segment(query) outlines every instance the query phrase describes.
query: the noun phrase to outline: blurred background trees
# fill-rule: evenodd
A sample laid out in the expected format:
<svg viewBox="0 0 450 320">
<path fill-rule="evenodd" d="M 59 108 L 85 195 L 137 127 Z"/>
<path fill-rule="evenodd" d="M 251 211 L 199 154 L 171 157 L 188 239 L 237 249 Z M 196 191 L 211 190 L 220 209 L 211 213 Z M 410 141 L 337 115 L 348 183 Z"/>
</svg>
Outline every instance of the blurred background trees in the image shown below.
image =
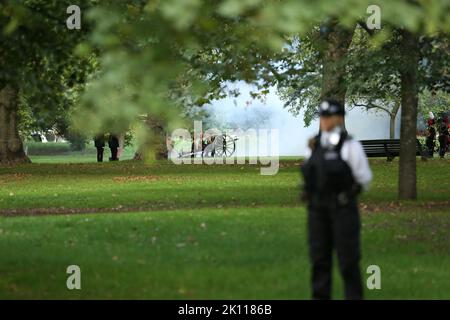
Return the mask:
<svg viewBox="0 0 450 320">
<path fill-rule="evenodd" d="M 81 30 L 68 30 L 65 25 L 67 1 L 25 1 L 5 1 L 0 4 L 1 47 L 0 58 L 3 62 L 0 74 L 1 101 L 2 110 L 18 110 L 20 122 L 15 126 L 1 125 L 13 129 L 13 134 L 1 130 L 0 161 L 24 161 L 18 129 L 33 126 L 42 128 L 55 127 L 65 133 L 74 127 L 87 138 L 98 132 L 125 132 L 145 118 L 164 125 L 141 130 L 147 138 L 141 141 L 161 140 L 157 137 L 201 112 L 202 107 L 215 99 L 240 93 L 229 89 L 227 84 L 242 80 L 255 86 L 254 97 L 264 96 L 276 85 L 288 108 L 296 114 L 304 107 L 306 124 L 314 118 L 318 101 L 325 96 L 350 105 L 359 105 L 387 112 L 394 119 L 400 108 L 402 117 L 399 192 L 400 198 L 416 198 L 415 158 L 416 122 L 420 92 L 434 92 L 447 93 L 449 89 L 448 63 L 449 59 L 448 38 L 450 23 L 448 1 L 362 1 L 242 0 L 88 1 L 81 4 L 83 22 Z M 381 30 L 371 30 L 366 24 L 368 5 L 377 4 L 381 10 Z M 158 149 L 153 142 L 148 149 Z"/>
</svg>

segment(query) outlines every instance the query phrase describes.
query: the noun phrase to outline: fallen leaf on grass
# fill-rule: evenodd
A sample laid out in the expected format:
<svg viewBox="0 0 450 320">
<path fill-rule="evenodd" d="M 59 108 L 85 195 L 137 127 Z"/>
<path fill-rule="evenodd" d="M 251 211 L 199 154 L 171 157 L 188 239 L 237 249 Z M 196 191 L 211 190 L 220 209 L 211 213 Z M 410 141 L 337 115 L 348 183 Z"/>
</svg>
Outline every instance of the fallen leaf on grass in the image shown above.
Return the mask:
<svg viewBox="0 0 450 320">
<path fill-rule="evenodd" d="M 29 174 L 19 173 L 16 173 L 12 174 L 4 174 L 0 175 L 0 183 L 5 182 L 5 183 L 10 182 L 20 181 L 31 177 L 33 175 Z"/>
<path fill-rule="evenodd" d="M 115 177 L 112 179 L 116 182 L 120 182 L 122 183 L 127 182 L 131 182 L 150 181 L 155 181 L 159 180 L 159 177 L 155 176 L 118 176 L 120 177 Z"/>
</svg>

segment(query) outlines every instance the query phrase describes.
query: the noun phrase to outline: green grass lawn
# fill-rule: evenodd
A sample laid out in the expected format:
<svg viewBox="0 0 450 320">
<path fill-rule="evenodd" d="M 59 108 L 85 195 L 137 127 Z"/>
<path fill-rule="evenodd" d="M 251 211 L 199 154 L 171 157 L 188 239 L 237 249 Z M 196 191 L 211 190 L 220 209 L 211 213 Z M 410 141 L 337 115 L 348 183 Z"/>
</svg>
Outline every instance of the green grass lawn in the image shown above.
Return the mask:
<svg viewBox="0 0 450 320">
<path fill-rule="evenodd" d="M 42 163 L 52 164 L 63 163 L 67 164 L 70 163 L 96 163 L 96 149 L 92 143 L 86 145 L 85 149 L 82 151 L 70 151 L 70 147 L 68 143 L 30 143 L 29 156 L 31 158 L 32 162 L 37 164 Z M 121 157 L 120 155 L 121 160 L 129 160 L 133 159 L 135 151 L 133 147 L 126 147 L 123 151 Z M 110 149 L 106 146 L 104 149 L 104 160 L 107 161 L 110 156 Z"/>
<path fill-rule="evenodd" d="M 226 166 L 186 165 L 176 166 L 167 162 L 146 165 L 131 161 L 97 164 L 85 156 L 68 164 L 49 163 L 42 157 L 31 158 L 37 163 L 16 167 L 0 167 L 0 298 L 176 298 L 199 299 L 242 298 L 309 299 L 309 266 L 306 245 L 306 210 L 298 201 L 299 159 L 284 159 L 276 176 L 260 176 L 259 166 L 241 165 Z M 366 296 L 372 299 L 417 298 L 450 299 L 450 240 L 449 186 L 450 169 L 448 161 L 418 161 L 418 182 L 419 202 L 396 202 L 398 162 L 388 163 L 380 158 L 371 162 L 375 177 L 371 190 L 362 197 L 363 249 L 362 269 L 374 263 L 382 268 L 382 290 L 366 290 Z M 66 267 L 73 264 L 80 265 L 82 273 L 82 291 L 69 291 L 66 287 Z M 341 284 L 336 269 L 334 296 L 342 299 Z M 67 162 L 69 155 L 59 160 Z"/>
</svg>

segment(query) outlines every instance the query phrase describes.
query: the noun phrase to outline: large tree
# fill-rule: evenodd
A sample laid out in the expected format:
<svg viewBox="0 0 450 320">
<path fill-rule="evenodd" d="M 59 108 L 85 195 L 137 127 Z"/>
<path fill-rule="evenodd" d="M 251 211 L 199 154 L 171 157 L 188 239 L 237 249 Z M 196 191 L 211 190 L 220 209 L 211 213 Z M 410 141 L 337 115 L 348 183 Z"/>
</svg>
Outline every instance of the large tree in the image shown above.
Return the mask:
<svg viewBox="0 0 450 320">
<path fill-rule="evenodd" d="M 18 131 L 19 125 L 18 121 L 19 101 L 30 110 L 35 120 L 41 119 L 41 124 L 48 123 L 66 113 L 71 99 L 69 90 L 76 86 L 75 82 L 83 82 L 84 67 L 89 64 L 80 63 L 74 56 L 73 50 L 88 30 L 85 24 L 82 30 L 69 30 L 66 25 L 67 13 L 67 8 L 71 5 L 71 1 L 42 1 L 34 0 L 12 1 L 7 0 L 0 3 L 0 59 L 1 63 L 0 72 L 0 163 L 20 163 L 29 161 L 23 150 L 23 144 Z"/>
<path fill-rule="evenodd" d="M 403 199 L 416 199 L 416 124 L 419 93 L 425 89 L 447 91 L 449 86 L 449 55 L 448 36 L 437 32 L 425 36 L 425 30 L 410 31 L 404 28 L 394 27 L 390 25 L 387 32 L 380 34 L 387 39 L 380 40 L 380 35 L 369 30 L 369 34 L 375 39 L 368 39 L 367 31 L 362 28 L 358 28 L 350 48 L 339 60 L 346 65 L 344 74 L 333 87 L 339 89 L 342 95 L 346 97 L 350 106 L 363 106 L 369 109 L 381 110 L 388 113 L 390 120 L 390 135 L 393 139 L 396 116 L 402 105 L 400 168 L 399 173 L 399 197 Z M 287 106 L 296 112 L 306 106 L 305 119 L 308 123 L 315 114 L 317 100 L 322 97 L 323 89 L 323 83 L 321 88 L 318 80 L 326 74 L 318 71 L 324 68 L 318 56 L 319 50 L 314 48 L 314 38 L 308 37 L 299 38 L 291 53 L 299 66 L 309 65 L 314 67 L 307 73 L 299 73 L 297 77 L 293 76 L 289 81 L 280 82 L 279 87 Z M 339 73 L 335 71 L 336 79 L 340 78 Z"/>
<path fill-rule="evenodd" d="M 347 76 L 347 97 L 350 106 L 364 107 L 368 110 L 379 111 L 388 115 L 390 122 L 390 138 L 394 139 L 396 117 L 401 107 L 401 85 L 400 72 L 404 64 L 403 54 L 401 50 L 402 38 L 400 31 L 395 29 L 386 35 L 388 38 L 382 41 L 374 40 L 359 28 L 353 40 L 352 46 L 349 52 Z M 418 86 L 423 103 L 428 102 L 426 107 L 422 110 L 428 109 L 428 111 L 439 110 L 432 107 L 432 99 L 424 99 L 432 96 L 426 92 L 441 92 L 440 98 L 449 88 L 449 42 L 441 33 L 426 37 L 422 36 L 419 41 L 420 58 L 418 68 Z"/>
</svg>

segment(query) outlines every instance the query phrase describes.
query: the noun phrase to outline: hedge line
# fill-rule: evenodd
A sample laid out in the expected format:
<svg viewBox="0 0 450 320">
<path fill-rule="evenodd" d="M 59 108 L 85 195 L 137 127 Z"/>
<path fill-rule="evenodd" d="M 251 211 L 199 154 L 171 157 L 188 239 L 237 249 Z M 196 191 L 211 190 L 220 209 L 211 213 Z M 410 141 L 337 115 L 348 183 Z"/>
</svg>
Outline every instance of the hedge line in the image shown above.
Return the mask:
<svg viewBox="0 0 450 320">
<path fill-rule="evenodd" d="M 73 152 L 70 147 L 70 143 L 58 142 L 51 142 L 47 143 L 35 142 L 28 142 L 24 144 L 28 154 L 29 155 L 33 156 L 38 155 L 64 155 L 69 154 Z M 80 153 L 96 154 L 96 148 L 92 145 L 86 145 L 86 149 Z"/>
</svg>

